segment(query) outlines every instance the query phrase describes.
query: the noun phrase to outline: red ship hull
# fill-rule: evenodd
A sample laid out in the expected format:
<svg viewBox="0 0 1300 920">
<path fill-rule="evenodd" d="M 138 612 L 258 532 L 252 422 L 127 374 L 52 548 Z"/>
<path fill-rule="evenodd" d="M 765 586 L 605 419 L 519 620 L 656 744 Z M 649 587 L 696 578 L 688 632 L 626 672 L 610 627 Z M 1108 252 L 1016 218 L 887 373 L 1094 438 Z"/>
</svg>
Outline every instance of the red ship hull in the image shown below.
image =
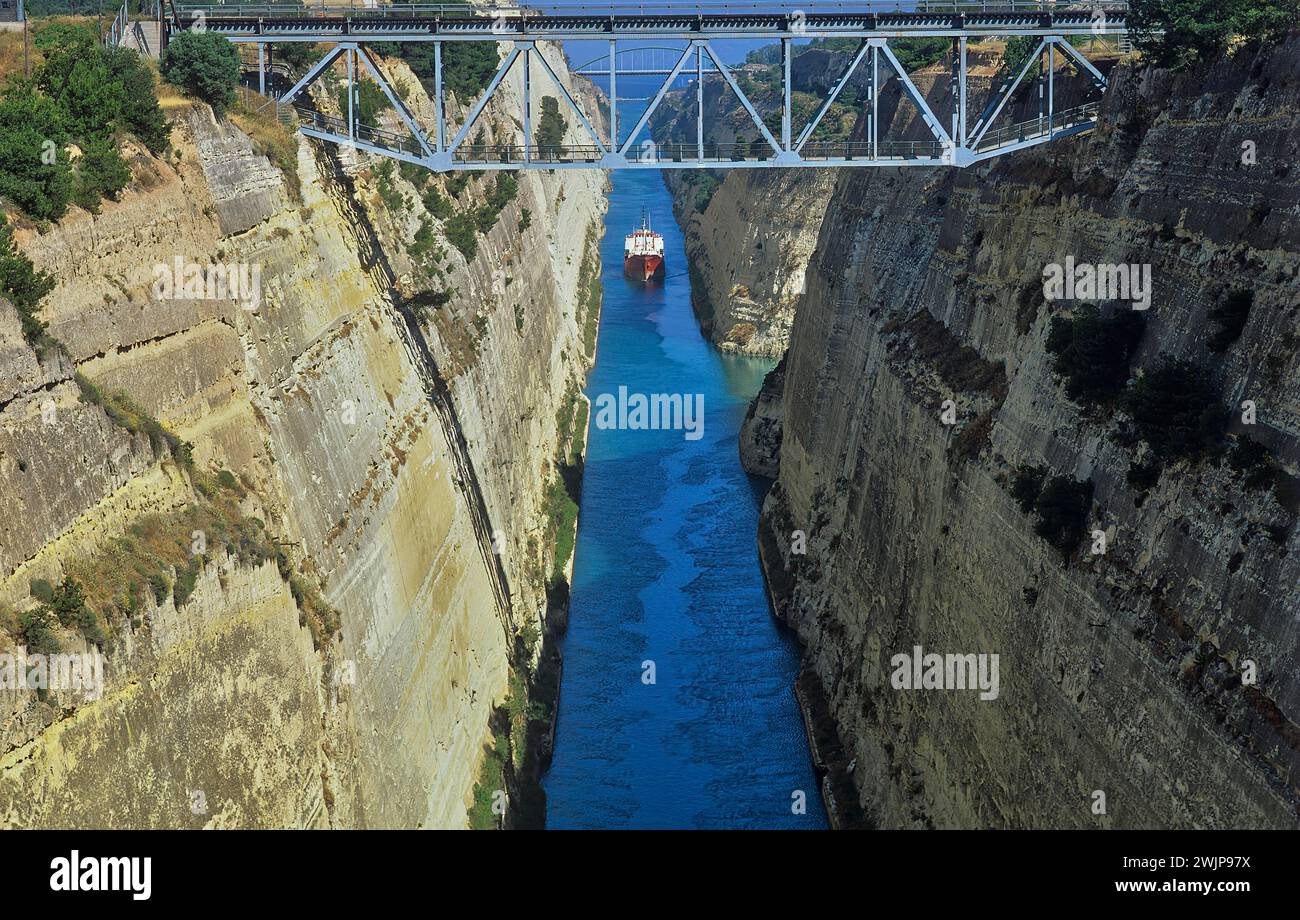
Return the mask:
<svg viewBox="0 0 1300 920">
<path fill-rule="evenodd" d="M 654 255 L 625 255 L 624 266 L 625 276 L 635 280 L 645 282 L 662 279 L 664 272 L 664 260 L 662 256 Z"/>
</svg>

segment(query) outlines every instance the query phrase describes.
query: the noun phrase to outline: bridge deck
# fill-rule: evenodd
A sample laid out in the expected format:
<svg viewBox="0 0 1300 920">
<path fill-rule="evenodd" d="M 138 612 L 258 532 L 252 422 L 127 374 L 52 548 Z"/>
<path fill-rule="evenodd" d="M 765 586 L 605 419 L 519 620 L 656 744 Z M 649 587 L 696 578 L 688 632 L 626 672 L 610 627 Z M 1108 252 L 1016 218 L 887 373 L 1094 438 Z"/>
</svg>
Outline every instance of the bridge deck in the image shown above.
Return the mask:
<svg viewBox="0 0 1300 920">
<path fill-rule="evenodd" d="M 707 5 L 684 11 L 680 5 L 647 8 L 643 6 L 563 7 L 555 11 L 520 9 L 486 12 L 459 5 L 408 4 L 374 7 L 342 0 L 319 3 L 225 4 L 174 3 L 176 25 L 187 30 L 197 24 L 236 41 L 467 41 L 712 38 L 718 39 L 862 37 L 1121 34 L 1126 31 L 1127 3 L 1121 0 L 1056 3 L 1045 0 L 919 0 L 909 3 L 804 4 L 798 9 L 760 5 Z"/>
</svg>

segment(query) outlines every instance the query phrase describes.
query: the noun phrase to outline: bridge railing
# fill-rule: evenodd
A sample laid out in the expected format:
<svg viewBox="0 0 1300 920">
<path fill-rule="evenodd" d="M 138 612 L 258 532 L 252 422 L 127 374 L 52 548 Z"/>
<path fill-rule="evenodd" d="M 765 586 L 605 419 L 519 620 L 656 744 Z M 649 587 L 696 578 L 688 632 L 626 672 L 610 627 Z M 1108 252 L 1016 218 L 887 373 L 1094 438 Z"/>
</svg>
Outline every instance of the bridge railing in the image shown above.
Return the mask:
<svg viewBox="0 0 1300 920">
<path fill-rule="evenodd" d="M 414 137 L 408 132 L 396 132 L 381 128 L 370 126 L 358 122 L 354 124 L 352 136 L 357 140 L 374 146 L 418 157 L 422 155 L 422 149 Z M 345 138 L 349 136 L 348 125 L 346 119 L 329 115 L 307 108 L 294 106 L 292 111 L 298 118 L 301 126 L 336 135 Z"/>
<path fill-rule="evenodd" d="M 605 151 L 594 145 L 568 144 L 526 145 L 493 143 L 489 144 L 463 144 L 457 149 L 456 160 L 476 164 L 575 163 L 599 163 Z M 704 144 L 702 159 L 697 144 L 691 143 L 645 144 L 628 151 L 627 161 L 640 164 L 765 162 L 776 157 L 772 150 L 748 143 Z M 808 142 L 802 150 L 803 159 L 827 161 L 940 159 L 944 153 L 943 145 L 934 141 L 881 141 L 874 147 L 867 141 Z M 356 123 L 350 136 L 346 118 L 326 114 L 305 107 L 295 106 L 290 108 L 302 126 L 343 138 L 351 137 L 364 144 L 417 157 L 422 155 L 421 147 L 410 133 Z"/>
<path fill-rule="evenodd" d="M 1043 118 L 1032 119 L 987 132 L 980 141 L 977 150 L 982 152 L 1058 133 L 1083 124 L 1090 124 L 1096 120 L 1100 107 L 1100 102 L 1091 102 L 1053 113 L 1051 119 Z"/>
<path fill-rule="evenodd" d="M 130 26 L 128 8 L 129 0 L 123 0 L 121 6 L 103 37 L 105 47 L 114 48 L 120 46 Z"/>
<path fill-rule="evenodd" d="M 615 0 L 603 3 L 563 5 L 535 4 L 525 8 L 474 7 L 467 3 L 425 3 L 373 5 L 365 0 L 305 0 L 301 2 L 225 3 L 175 1 L 172 7 L 182 14 L 201 13 L 208 17 L 246 17 L 285 18 L 347 15 L 368 18 L 493 18 L 497 16 L 545 15 L 586 17 L 616 15 L 638 16 L 751 15 L 792 15 L 797 11 L 805 15 L 892 13 L 1044 13 L 1089 10 L 1125 11 L 1128 0 L 1076 0 L 1070 3 L 1053 0 L 860 0 L 851 3 L 838 0 L 760 0 L 756 2 L 688 3 L 668 2 L 650 3 Z"/>
</svg>

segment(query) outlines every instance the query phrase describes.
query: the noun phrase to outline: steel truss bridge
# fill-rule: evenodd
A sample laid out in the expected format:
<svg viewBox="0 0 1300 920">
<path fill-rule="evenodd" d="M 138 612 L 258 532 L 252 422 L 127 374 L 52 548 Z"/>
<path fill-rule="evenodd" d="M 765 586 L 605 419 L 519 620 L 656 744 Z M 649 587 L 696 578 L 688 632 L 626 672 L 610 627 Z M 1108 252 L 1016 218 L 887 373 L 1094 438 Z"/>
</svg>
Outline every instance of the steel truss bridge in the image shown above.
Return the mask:
<svg viewBox="0 0 1300 920">
<path fill-rule="evenodd" d="M 306 0 L 302 2 L 202 4 L 168 0 L 168 30 L 208 30 L 256 48 L 259 90 L 266 91 L 268 45 L 297 41 L 329 45 L 322 58 L 276 101 L 289 106 L 338 61 L 346 67 L 347 111 L 335 117 L 308 107 L 295 107 L 303 135 L 437 170 L 695 168 L 944 165 L 964 167 L 995 156 L 1091 130 L 1097 122 L 1097 102 L 1057 110 L 1055 86 L 1058 54 L 1103 93 L 1108 80 L 1069 40 L 1072 36 L 1127 36 L 1127 2 L 1028 0 L 916 0 L 910 2 L 806 3 L 810 9 L 775 10 L 769 5 L 717 4 L 686 11 L 676 4 L 656 12 L 637 7 L 569 5 L 550 11 L 419 4 L 373 5 L 373 0 Z M 808 122 L 794 132 L 791 63 L 796 42 L 822 38 L 857 39 L 855 52 Z M 366 45 L 379 42 L 433 44 L 434 126 L 426 132 L 387 79 Z M 447 118 L 444 84 L 443 47 L 455 42 L 493 42 L 505 52 L 493 76 L 454 134 Z M 780 125 L 771 129 L 713 43 L 740 39 L 780 43 Z M 603 136 L 536 46 L 543 42 L 600 42 L 608 54 L 573 71 L 607 80 L 609 132 Z M 1004 77 L 978 115 L 968 117 L 967 44 L 973 39 L 1037 38 L 1036 49 Z M 937 112 L 915 86 L 890 44 L 906 38 L 949 38 L 953 44 L 950 104 Z M 522 69 L 522 144 L 467 144 L 471 130 L 514 67 Z M 722 79 L 752 122 L 762 143 L 721 145 L 706 142 L 703 101 L 706 76 Z M 544 72 L 591 142 L 540 146 L 533 136 L 532 97 L 537 71 Z M 661 144 L 639 139 L 676 80 L 693 75 L 697 120 L 694 142 Z M 882 81 L 895 76 L 931 134 L 932 140 L 899 142 L 879 137 L 879 97 Z M 851 79 L 864 74 L 866 130 L 858 141 L 814 142 L 813 133 Z M 395 131 L 357 123 L 355 84 L 367 74 L 378 85 L 406 129 Z M 664 82 L 628 132 L 620 122 L 619 76 L 664 75 Z M 990 130 L 1037 62 L 1039 118 Z M 647 66 L 634 61 L 646 41 L 677 43 L 669 60 Z"/>
</svg>

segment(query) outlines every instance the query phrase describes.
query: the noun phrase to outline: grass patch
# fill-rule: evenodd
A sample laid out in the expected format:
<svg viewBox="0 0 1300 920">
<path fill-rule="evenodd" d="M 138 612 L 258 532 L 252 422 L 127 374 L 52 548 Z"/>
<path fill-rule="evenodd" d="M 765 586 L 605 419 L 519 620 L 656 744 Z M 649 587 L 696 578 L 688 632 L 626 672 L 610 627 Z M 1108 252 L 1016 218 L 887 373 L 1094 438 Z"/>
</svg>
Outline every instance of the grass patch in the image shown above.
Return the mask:
<svg viewBox="0 0 1300 920">
<path fill-rule="evenodd" d="M 547 586 L 555 585 L 565 578 L 567 566 L 574 550 L 578 505 L 568 489 L 564 478 L 557 473 L 549 484 L 544 497 L 544 513 L 547 523 L 548 543 L 554 547 L 551 574 Z"/>
<path fill-rule="evenodd" d="M 247 491 L 229 471 L 190 474 L 199 497 L 176 512 L 146 514 L 135 521 L 122 536 L 108 540 L 92 554 L 69 565 L 63 582 L 57 587 L 38 579 L 31 583 L 31 595 L 41 602 L 35 619 L 78 629 L 86 639 L 102 647 L 111 647 L 113 633 L 127 625 L 136 626 L 150 596 L 156 606 L 171 596 L 178 608 L 188 603 L 207 564 L 222 554 L 250 568 L 274 559 L 299 605 L 302 624 L 310 629 L 318 647 L 339 629 L 339 614 L 322 601 L 319 589 L 302 575 L 292 571 L 287 558 L 261 520 L 241 513 L 240 501 Z"/>
<path fill-rule="evenodd" d="M 473 802 L 468 813 L 470 828 L 477 830 L 497 829 L 499 819 L 493 808 L 496 794 L 505 790 L 505 766 L 509 753 L 509 741 L 505 731 L 494 730 L 491 745 L 486 747 L 483 762 L 480 767 L 479 776 L 473 791 Z"/>
<path fill-rule="evenodd" d="M 582 340 L 583 352 L 589 362 L 593 360 L 595 355 L 600 315 L 603 299 L 603 290 L 600 277 L 599 237 L 597 226 L 594 222 L 588 228 L 577 288 L 579 298 L 577 320 Z"/>
<path fill-rule="evenodd" d="M 82 401 L 102 408 L 117 425 L 135 434 L 143 433 L 147 436 L 156 458 L 160 458 L 166 450 L 179 465 L 188 470 L 193 470 L 192 445 L 182 440 L 137 404 L 124 392 L 102 390 L 78 371 L 75 380 L 81 392 Z"/>
<path fill-rule="evenodd" d="M 228 115 L 229 119 L 252 140 L 255 152 L 266 157 L 285 177 L 290 197 L 295 203 L 301 203 L 298 169 L 298 137 L 274 116 L 274 107 L 256 110 L 241 97 L 232 106 Z M 269 100 L 255 94 L 249 98 L 256 99 L 258 106 Z"/>
</svg>

